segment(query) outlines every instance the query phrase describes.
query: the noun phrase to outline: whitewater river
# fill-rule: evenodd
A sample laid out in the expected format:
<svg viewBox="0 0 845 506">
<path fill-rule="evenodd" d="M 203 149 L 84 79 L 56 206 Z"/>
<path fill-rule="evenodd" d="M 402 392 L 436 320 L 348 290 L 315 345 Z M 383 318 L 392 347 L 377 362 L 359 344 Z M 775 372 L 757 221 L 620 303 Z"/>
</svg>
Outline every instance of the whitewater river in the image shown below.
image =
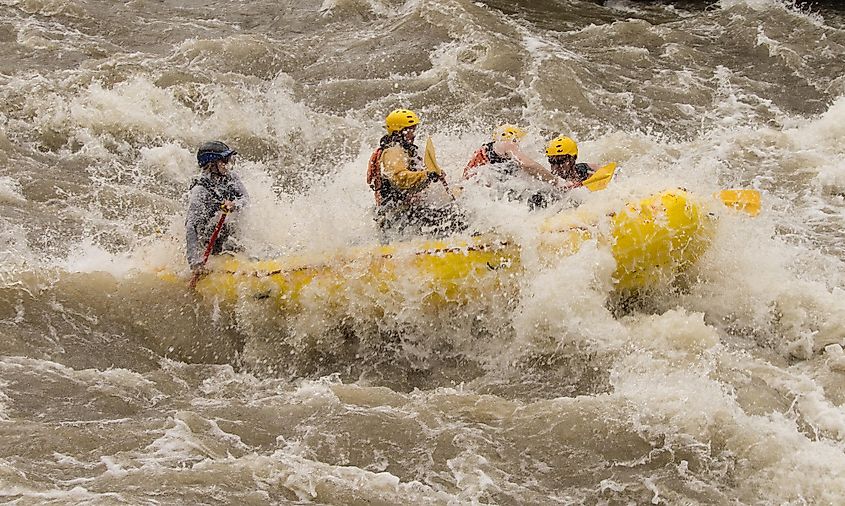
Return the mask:
<svg viewBox="0 0 845 506">
<path fill-rule="evenodd" d="M 777 0 L 668 1 L 488 0 L 206 0 L 0 0 L 0 501 L 16 504 L 506 504 L 844 504 L 845 490 L 845 13 L 836 1 L 799 8 Z M 461 197 L 476 227 L 506 235 L 525 245 L 517 288 L 442 310 L 388 297 L 357 305 L 310 304 L 291 314 L 249 296 L 230 306 L 199 296 L 185 286 L 184 213 L 187 185 L 196 173 L 195 148 L 206 139 L 223 139 L 241 153 L 235 165 L 253 199 L 240 218 L 242 243 L 253 257 L 312 255 L 375 243 L 372 194 L 365 182 L 366 163 L 382 132 L 387 111 L 408 106 L 422 117 L 417 140 L 432 139 L 453 187 L 471 154 L 501 121 L 525 128 L 524 151 L 544 163 L 544 142 L 564 132 L 579 141 L 580 161 L 619 162 L 620 176 L 603 192 L 575 191 L 566 206 L 616 206 L 677 185 L 703 197 L 723 188 L 753 188 L 762 192 L 762 213 L 755 218 L 720 208 L 716 238 L 686 280 L 620 305 L 613 283 L 614 259 L 599 242 L 548 266 L 532 247 L 542 223 L 560 208 L 530 212 L 526 205 L 468 191 Z M 434 184 L 426 198 L 449 198 Z"/>
</svg>

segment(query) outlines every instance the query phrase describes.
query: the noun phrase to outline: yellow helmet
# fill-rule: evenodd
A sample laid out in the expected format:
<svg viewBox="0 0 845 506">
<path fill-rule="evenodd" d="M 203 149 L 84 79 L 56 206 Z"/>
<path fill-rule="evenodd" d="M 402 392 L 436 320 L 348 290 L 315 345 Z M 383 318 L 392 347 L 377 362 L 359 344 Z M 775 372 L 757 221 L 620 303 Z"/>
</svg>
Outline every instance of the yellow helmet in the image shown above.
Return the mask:
<svg viewBox="0 0 845 506">
<path fill-rule="evenodd" d="M 397 132 L 402 130 L 405 128 L 419 124 L 420 120 L 417 114 L 410 110 L 406 109 L 396 109 L 388 114 L 386 118 L 386 128 L 389 133 Z"/>
<path fill-rule="evenodd" d="M 548 143 L 546 150 L 547 157 L 563 155 L 569 155 L 577 157 L 578 153 L 577 144 L 571 138 L 564 136 L 559 136 Z"/>
<path fill-rule="evenodd" d="M 524 131 L 515 125 L 509 124 L 502 124 L 494 130 L 492 137 L 494 141 L 518 141 L 526 135 Z"/>
</svg>

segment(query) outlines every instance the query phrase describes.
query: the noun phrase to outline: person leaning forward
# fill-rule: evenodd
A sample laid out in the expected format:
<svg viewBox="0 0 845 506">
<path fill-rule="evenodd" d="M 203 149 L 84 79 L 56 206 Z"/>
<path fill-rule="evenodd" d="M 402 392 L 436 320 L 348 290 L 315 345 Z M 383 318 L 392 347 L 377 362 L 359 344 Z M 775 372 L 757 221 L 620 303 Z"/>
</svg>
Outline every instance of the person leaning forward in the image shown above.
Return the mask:
<svg viewBox="0 0 845 506">
<path fill-rule="evenodd" d="M 469 179 L 477 175 L 480 167 L 486 166 L 493 170 L 498 177 L 511 177 L 522 171 L 542 181 L 553 184 L 557 184 L 557 178 L 541 165 L 522 152 L 519 146 L 519 141 L 525 136 L 525 132 L 517 126 L 510 124 L 502 124 L 493 131 L 492 142 L 486 143 L 474 152 L 463 173 L 464 179 Z"/>
<path fill-rule="evenodd" d="M 215 241 L 211 253 L 218 254 L 224 251 L 233 251 L 237 249 L 232 238 L 233 223 L 231 212 L 241 210 L 248 202 L 249 196 L 239 177 L 231 169 L 237 152 L 221 141 L 210 141 L 202 144 L 197 151 L 197 161 L 202 173 L 192 181 L 189 191 L 189 199 L 186 220 L 186 252 L 188 264 L 196 276 L 204 272 L 204 252 L 223 211 L 229 213 Z"/>
<path fill-rule="evenodd" d="M 595 164 L 581 163 L 576 163 L 578 152 L 578 147 L 574 140 L 565 136 L 560 136 L 551 140 L 548 144 L 546 152 L 551 169 L 551 173 L 557 176 L 563 180 L 565 189 L 571 189 L 582 186 L 584 182 L 599 168 Z"/>
<path fill-rule="evenodd" d="M 371 156 L 368 169 L 367 182 L 374 191 L 376 204 L 380 206 L 396 202 L 406 202 L 412 196 L 426 187 L 432 182 L 440 179 L 442 174 L 433 169 L 426 168 L 414 142 L 416 130 L 420 120 L 417 114 L 407 109 L 396 109 L 386 116 L 386 128 L 388 133 L 380 139 L 379 146 Z"/>
<path fill-rule="evenodd" d="M 427 167 L 414 140 L 420 119 L 416 113 L 407 109 L 397 109 L 388 114 L 385 121 L 387 132 L 380 140 L 379 145 L 370 158 L 367 173 L 367 183 L 374 192 L 377 209 L 376 220 L 383 235 L 395 235 L 420 234 L 440 236 L 466 228 L 456 220 L 457 213 L 451 206 L 435 207 L 424 202 L 418 194 L 433 182 L 445 180 L 444 175 L 437 166 Z"/>
<path fill-rule="evenodd" d="M 598 169 L 594 164 L 576 163 L 578 152 L 577 144 L 570 137 L 560 136 L 550 140 L 546 148 L 546 153 L 550 166 L 550 172 L 556 180 L 554 187 L 560 190 L 568 191 L 581 186 Z M 533 209 L 546 207 L 552 202 L 559 200 L 562 195 L 557 192 L 539 192 L 529 197 L 529 204 Z"/>
</svg>

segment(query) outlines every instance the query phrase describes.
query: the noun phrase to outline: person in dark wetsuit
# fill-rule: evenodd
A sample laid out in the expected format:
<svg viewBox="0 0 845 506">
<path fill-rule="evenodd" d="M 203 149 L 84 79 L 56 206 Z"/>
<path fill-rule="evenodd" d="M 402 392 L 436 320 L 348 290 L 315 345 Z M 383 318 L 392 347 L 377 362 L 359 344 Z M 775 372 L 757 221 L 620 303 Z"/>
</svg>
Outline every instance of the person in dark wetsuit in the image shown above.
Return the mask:
<svg viewBox="0 0 845 506">
<path fill-rule="evenodd" d="M 197 161 L 202 170 L 201 174 L 192 181 L 189 191 L 189 199 L 186 220 L 186 254 L 188 263 L 194 274 L 203 274 L 203 254 L 224 209 L 229 213 L 212 249 L 212 255 L 236 249 L 232 242 L 232 212 L 242 209 L 247 203 L 249 198 L 246 189 L 238 176 L 230 171 L 236 151 L 220 141 L 210 141 L 201 145 L 197 152 Z"/>
<path fill-rule="evenodd" d="M 596 165 L 584 163 L 576 163 L 578 152 L 577 144 L 570 137 L 560 136 L 550 140 L 545 151 L 550 165 L 551 171 L 557 181 L 555 186 L 565 191 L 580 187 L 597 169 Z M 549 203 L 559 200 L 561 196 L 559 193 L 538 192 L 529 199 L 529 205 L 534 209 L 547 207 Z"/>
<path fill-rule="evenodd" d="M 418 147 L 414 144 L 416 128 L 421 121 L 415 112 L 405 109 L 396 109 L 386 116 L 387 134 L 380 139 L 379 145 L 370 158 L 367 174 L 367 182 L 375 194 L 376 208 L 376 219 L 383 242 L 415 235 L 441 237 L 467 229 L 462 216 L 454 205 L 436 206 L 424 203 L 418 194 L 433 182 L 444 180 L 445 176 L 437 166 L 428 167 L 419 153 Z"/>
<path fill-rule="evenodd" d="M 582 163 L 576 163 L 578 152 L 578 147 L 574 140 L 565 136 L 559 136 L 549 142 L 546 150 L 546 154 L 551 167 L 551 172 L 555 175 L 564 180 L 564 187 L 566 190 L 582 186 L 583 182 L 589 178 L 598 169 L 594 164 Z"/>
</svg>

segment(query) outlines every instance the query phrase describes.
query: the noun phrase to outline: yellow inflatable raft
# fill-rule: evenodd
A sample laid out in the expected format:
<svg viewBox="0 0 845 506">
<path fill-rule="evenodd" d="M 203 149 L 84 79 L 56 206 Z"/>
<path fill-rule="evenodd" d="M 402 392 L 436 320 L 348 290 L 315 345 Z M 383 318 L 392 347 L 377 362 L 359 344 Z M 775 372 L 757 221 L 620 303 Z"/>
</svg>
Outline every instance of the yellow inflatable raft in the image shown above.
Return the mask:
<svg viewBox="0 0 845 506">
<path fill-rule="evenodd" d="M 613 277 L 617 290 L 632 291 L 651 288 L 672 280 L 680 273 L 696 262 L 709 246 L 714 230 L 713 222 L 710 215 L 684 190 L 677 189 L 664 191 L 635 203 L 628 203 L 622 210 L 608 214 L 609 225 L 605 227 L 607 233 L 601 232 L 601 218 L 579 212 L 565 213 L 548 221 L 543 228 L 540 248 L 544 258 L 549 262 L 562 255 L 575 253 L 584 241 L 594 239 L 609 246 L 617 263 Z"/>
<path fill-rule="evenodd" d="M 204 297 L 233 303 L 245 297 L 262 300 L 268 299 L 284 311 L 294 311 L 317 301 L 331 306 L 352 304 L 379 297 L 391 300 L 407 300 L 418 295 L 420 301 L 429 304 L 459 303 L 491 294 L 518 289 L 515 282 L 521 270 L 520 245 L 500 237 L 479 236 L 432 240 L 422 240 L 382 246 L 351 248 L 321 257 L 289 257 L 256 262 L 235 256 L 219 256 L 209 262 L 211 273 L 197 282 L 196 291 Z M 713 225 L 703 206 L 683 190 L 667 190 L 602 217 L 586 216 L 581 212 L 565 213 L 548 221 L 542 229 L 539 250 L 545 262 L 550 262 L 575 252 L 587 240 L 595 239 L 610 248 L 617 263 L 614 279 L 618 290 L 629 291 L 650 288 L 674 277 L 694 263 L 706 249 L 712 236 Z"/>
</svg>

